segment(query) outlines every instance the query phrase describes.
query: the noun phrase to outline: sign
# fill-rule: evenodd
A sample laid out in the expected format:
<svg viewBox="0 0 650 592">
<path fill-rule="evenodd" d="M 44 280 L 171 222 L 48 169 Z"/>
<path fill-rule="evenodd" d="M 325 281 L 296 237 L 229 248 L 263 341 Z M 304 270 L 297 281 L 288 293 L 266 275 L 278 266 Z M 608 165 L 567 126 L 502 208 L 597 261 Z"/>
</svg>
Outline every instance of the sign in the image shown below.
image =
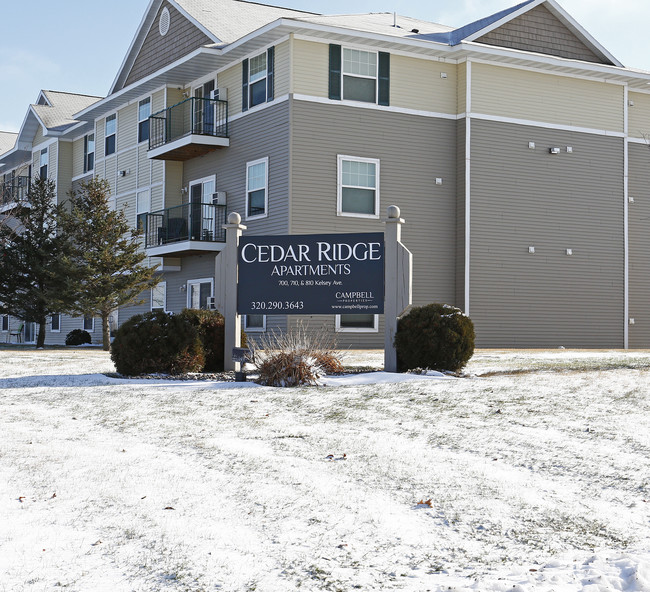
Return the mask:
<svg viewBox="0 0 650 592">
<path fill-rule="evenodd" d="M 382 314 L 384 310 L 384 233 L 359 233 L 354 234 L 301 235 L 283 236 L 253 236 L 240 238 L 238 257 L 238 285 L 237 314 Z"/>
</svg>

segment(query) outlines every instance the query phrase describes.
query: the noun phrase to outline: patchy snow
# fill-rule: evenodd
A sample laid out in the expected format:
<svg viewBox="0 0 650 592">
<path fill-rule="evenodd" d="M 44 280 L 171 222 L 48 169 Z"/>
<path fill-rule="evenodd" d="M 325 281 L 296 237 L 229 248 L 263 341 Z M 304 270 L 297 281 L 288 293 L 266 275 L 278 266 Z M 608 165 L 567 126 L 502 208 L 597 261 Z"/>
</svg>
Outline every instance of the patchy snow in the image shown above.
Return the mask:
<svg viewBox="0 0 650 592">
<path fill-rule="evenodd" d="M 105 352 L 90 350 L 32 350 L 17 347 L 0 349 L 0 592 L 66 590 L 82 592 L 183 591 L 398 590 L 412 592 L 646 592 L 650 591 L 650 354 L 646 352 L 595 351 L 481 351 L 469 362 L 466 378 L 389 374 L 377 371 L 323 379 L 329 386 L 281 389 L 249 384 L 162 380 L 119 380 L 102 375 L 115 370 Z M 347 353 L 346 365 L 380 368 L 381 352 Z"/>
</svg>

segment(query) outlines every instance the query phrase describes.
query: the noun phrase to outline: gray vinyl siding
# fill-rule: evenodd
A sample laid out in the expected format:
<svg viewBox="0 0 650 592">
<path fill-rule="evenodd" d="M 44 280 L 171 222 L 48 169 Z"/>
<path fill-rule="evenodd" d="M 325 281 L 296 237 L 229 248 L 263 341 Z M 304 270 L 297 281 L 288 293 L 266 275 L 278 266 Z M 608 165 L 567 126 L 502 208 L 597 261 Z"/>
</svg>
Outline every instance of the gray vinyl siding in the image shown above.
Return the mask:
<svg viewBox="0 0 650 592">
<path fill-rule="evenodd" d="M 184 164 L 183 179 L 183 186 L 187 187 L 191 181 L 216 174 L 217 178 L 217 190 L 227 192 L 227 200 L 228 212 L 239 212 L 249 235 L 264 234 L 284 234 L 288 232 L 289 135 L 288 100 L 281 103 L 240 118 L 229 124 L 231 147 L 213 151 L 202 157 L 189 160 Z M 246 163 L 260 159 L 268 156 L 268 217 L 251 220 L 246 220 L 245 210 L 246 194 Z"/>
<path fill-rule="evenodd" d="M 397 204 L 406 222 L 402 228 L 402 241 L 414 256 L 413 302 L 416 306 L 438 301 L 453 304 L 456 300 L 456 208 L 457 190 L 456 147 L 457 140 L 456 121 L 401 114 L 343 106 L 294 101 L 292 107 L 292 182 L 291 234 L 306 234 L 333 232 L 383 232 L 387 208 Z M 337 155 L 380 159 L 380 219 L 367 219 L 337 215 Z M 356 347 L 379 347 L 383 345 L 383 318 L 379 333 L 337 333 L 337 339 L 343 344 L 352 344 Z M 436 185 L 436 178 L 442 178 L 442 185 Z M 328 321 L 322 320 L 334 326 L 333 316 Z"/>
<path fill-rule="evenodd" d="M 56 182 L 58 203 L 63 203 L 68 200 L 71 188 L 71 184 L 73 165 L 73 143 L 60 141 L 57 144 L 58 148 L 57 169 L 57 175 Z"/>
<path fill-rule="evenodd" d="M 465 262 L 466 236 L 465 227 L 466 223 L 465 219 L 466 205 L 466 183 L 465 179 L 466 169 L 466 120 L 463 119 L 458 121 L 457 132 L 457 149 L 456 156 L 457 186 L 456 215 L 456 294 L 455 305 L 464 310 L 466 309 L 465 302 Z"/>
<path fill-rule="evenodd" d="M 605 136 L 473 120 L 471 130 L 471 226 L 470 315 L 475 323 L 478 347 L 622 347 L 624 343 L 624 312 L 623 139 Z M 548 148 L 558 146 L 563 152 L 551 156 Z M 533 150 L 527 146 L 532 141 L 538 146 Z M 535 247 L 535 254 L 528 253 L 529 245 Z M 566 248 L 573 249 L 573 256 L 566 255 Z M 567 145 L 573 148 L 573 154 L 566 153 Z"/>
<path fill-rule="evenodd" d="M 566 58 L 599 63 L 609 63 L 598 56 L 581 41 L 567 26 L 561 23 L 545 6 L 541 5 L 508 22 L 478 39 L 477 42 L 509 48 L 558 56 Z"/>
<path fill-rule="evenodd" d="M 650 179 L 650 153 L 646 144 L 629 143 L 629 194 L 635 201 L 628 206 L 629 221 L 629 317 L 634 319 L 635 323 L 629 326 L 629 348 L 650 348 Z"/>
<path fill-rule="evenodd" d="M 125 87 L 161 69 L 196 49 L 213 41 L 182 15 L 169 2 L 163 2 L 156 16 L 125 82 L 123 86 Z M 169 31 L 163 38 L 159 33 L 159 20 L 160 14 L 165 7 L 170 11 L 170 26 Z"/>
</svg>

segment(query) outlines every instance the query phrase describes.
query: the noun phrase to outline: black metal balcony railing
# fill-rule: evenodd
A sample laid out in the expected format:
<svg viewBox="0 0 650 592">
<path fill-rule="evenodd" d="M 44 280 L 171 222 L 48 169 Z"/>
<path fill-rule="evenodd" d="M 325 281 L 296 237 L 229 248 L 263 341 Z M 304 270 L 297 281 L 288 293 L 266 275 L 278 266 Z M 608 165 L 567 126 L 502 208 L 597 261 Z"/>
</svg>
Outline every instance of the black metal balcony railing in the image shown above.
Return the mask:
<svg viewBox="0 0 650 592">
<path fill-rule="evenodd" d="M 146 214 L 145 231 L 145 246 L 148 248 L 185 241 L 225 242 L 225 231 L 222 226 L 226 223 L 226 206 L 204 203 L 189 203 Z"/>
<path fill-rule="evenodd" d="M 12 182 L 0 182 L 0 204 L 5 205 L 26 200 L 30 184 L 30 178 L 27 176 L 18 176 L 13 179 Z"/>
<path fill-rule="evenodd" d="M 228 138 L 228 101 L 204 98 L 190 98 L 154 114 L 149 117 L 150 126 L 149 145 L 149 151 L 181 138 L 193 134 Z"/>
</svg>

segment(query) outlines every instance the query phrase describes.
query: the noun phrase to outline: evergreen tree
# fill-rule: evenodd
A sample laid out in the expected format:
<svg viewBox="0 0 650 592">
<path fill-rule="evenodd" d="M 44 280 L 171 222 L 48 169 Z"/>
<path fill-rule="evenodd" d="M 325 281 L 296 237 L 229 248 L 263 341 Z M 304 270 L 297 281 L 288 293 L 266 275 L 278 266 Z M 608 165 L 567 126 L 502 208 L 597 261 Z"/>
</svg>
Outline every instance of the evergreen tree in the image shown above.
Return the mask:
<svg viewBox="0 0 650 592">
<path fill-rule="evenodd" d="M 48 316 L 59 313 L 66 307 L 65 297 L 67 293 L 66 278 L 63 269 L 63 262 L 70 249 L 70 241 L 56 224 L 64 210 L 56 202 L 55 186 L 53 180 L 36 178 L 32 183 L 25 202 L 21 202 L 6 214 L 0 224 L 0 314 L 8 314 L 38 325 L 37 348 L 42 348 L 45 340 L 45 329 Z"/>
<path fill-rule="evenodd" d="M 155 273 L 155 268 L 143 266 L 146 256 L 140 247 L 141 231 L 130 226 L 123 211 L 113 211 L 109 206 L 110 186 L 106 180 L 94 179 L 82 184 L 80 190 L 71 194 L 70 201 L 71 211 L 63 216 L 62 225 L 68 233 L 74 237 L 74 252 L 67 260 L 69 281 L 68 294 L 74 302 L 66 311 L 72 314 L 100 317 L 102 321 L 103 349 L 110 350 L 110 335 L 109 316 L 121 306 L 142 303 L 141 291 L 154 287 L 161 279 Z"/>
</svg>

